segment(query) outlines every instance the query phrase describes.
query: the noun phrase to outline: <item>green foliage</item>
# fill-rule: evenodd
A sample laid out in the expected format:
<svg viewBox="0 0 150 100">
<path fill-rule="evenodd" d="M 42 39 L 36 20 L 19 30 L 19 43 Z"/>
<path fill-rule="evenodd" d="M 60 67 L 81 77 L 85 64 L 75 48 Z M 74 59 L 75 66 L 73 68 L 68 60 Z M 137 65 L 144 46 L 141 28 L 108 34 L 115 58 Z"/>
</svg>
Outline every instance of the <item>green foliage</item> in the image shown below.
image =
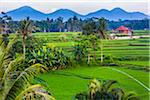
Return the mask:
<svg viewBox="0 0 150 100">
<path fill-rule="evenodd" d="M 91 65 L 90 67 L 87 65 L 76 66 L 76 67 L 63 70 L 61 70 L 49 71 L 48 73 L 40 74 L 39 77 L 40 78 L 47 83 L 48 86 L 56 98 L 56 99 L 61 100 L 72 100 L 76 93 L 83 93 L 82 91 L 88 92 L 88 88 L 87 84 L 89 84 L 89 81 L 94 77 L 99 80 L 101 80 L 104 82 L 107 80 L 115 80 L 119 83 L 112 85 L 112 89 L 114 87 L 118 87 L 126 91 L 127 91 L 127 95 L 129 91 L 133 91 L 136 92 L 141 100 L 148 100 L 149 96 L 149 91 L 148 91 L 143 87 L 135 82 L 135 81 L 128 77 L 112 70 L 111 69 L 112 66 L 108 66 L 104 67 L 96 66 Z M 148 87 L 149 85 L 149 73 L 141 70 L 134 70 L 126 68 L 122 66 L 114 66 L 112 67 L 122 71 L 123 71 L 131 75 L 143 83 Z M 66 90 L 68 91 L 63 91 Z"/>
<path fill-rule="evenodd" d="M 73 49 L 74 54 L 75 58 L 76 61 L 77 59 L 77 62 L 81 62 L 79 63 L 83 62 L 83 58 L 86 56 L 87 48 L 86 50 L 86 45 L 82 44 L 78 44 L 74 46 Z"/>
<path fill-rule="evenodd" d="M 10 25 L 9 24 L 11 21 L 12 20 L 11 17 L 6 14 L 7 13 L 2 12 L 1 14 L 0 21 L 0 34 L 6 34 L 10 32 Z"/>
<path fill-rule="evenodd" d="M 67 32 L 65 31 L 70 32 L 70 31 L 73 32 L 85 31 L 84 32 L 85 33 L 92 34 L 93 31 L 90 32 L 92 33 L 90 33 L 83 30 L 91 30 L 90 28 L 95 26 L 95 24 L 93 24 L 94 26 L 89 26 L 88 23 L 92 23 L 93 19 L 93 18 L 84 19 L 84 20 L 77 18 L 79 17 L 74 16 L 70 18 L 69 19 L 64 21 L 61 17 L 60 17 L 56 19 L 52 19 L 46 18 L 45 20 L 37 21 L 33 21 L 33 22 L 35 25 L 36 26 L 35 31 L 38 32 Z M 107 29 L 112 30 L 113 28 L 113 30 L 117 28 L 122 25 L 123 25 L 131 29 L 136 30 L 142 30 L 147 29 L 146 31 L 148 32 L 142 32 L 142 34 L 148 34 L 149 23 L 149 19 L 144 19 L 142 20 L 131 20 L 109 21 L 107 19 L 108 25 Z M 19 26 L 20 28 L 20 24 L 19 21 L 9 21 L 8 25 L 10 26 L 10 32 L 15 33 L 18 28 Z M 136 35 L 141 34 L 141 33 L 134 32 L 135 34 Z M 98 25 L 96 21 L 96 26 Z M 2 19 L 1 17 L 0 21 L 1 23 L 1 18 Z M 1 25 L 3 24 L 0 24 L 0 26 Z"/>
<path fill-rule="evenodd" d="M 127 94 L 126 94 L 124 90 L 120 88 L 115 88 L 113 87 L 112 89 L 112 85 L 118 82 L 114 81 L 111 81 L 101 82 L 95 79 L 91 80 L 91 81 L 89 85 L 89 91 L 87 93 L 85 92 L 77 94 L 75 97 L 77 100 L 102 100 L 100 99 L 105 100 L 138 100 L 138 98 L 136 94 L 132 92 L 131 92 Z"/>
<path fill-rule="evenodd" d="M 102 39 L 107 39 L 108 37 L 106 33 L 107 27 L 107 23 L 106 19 L 102 17 L 103 18 L 98 19 L 98 27 L 97 32 L 99 33 L 99 37 Z"/>
<path fill-rule="evenodd" d="M 23 50 L 24 58 L 25 60 L 26 52 L 26 40 L 27 36 L 31 36 L 31 34 L 35 27 L 34 27 L 32 22 L 28 16 L 27 19 L 20 21 L 20 26 L 18 32 L 19 30 L 19 32 L 22 36 L 22 42 Z"/>
<path fill-rule="evenodd" d="M 38 48 L 42 47 L 43 43 L 42 41 L 38 39 L 33 36 L 28 36 L 26 39 L 25 43 L 26 45 L 26 54 L 27 58 L 30 58 L 30 51 L 34 50 L 35 49 L 40 49 Z M 13 54 L 14 58 L 17 57 L 17 54 L 22 54 L 23 53 L 23 49 L 22 40 L 20 36 L 18 36 L 15 43 L 12 45 L 11 52 Z"/>
<path fill-rule="evenodd" d="M 89 35 L 85 36 L 87 35 L 83 35 L 79 34 L 77 38 L 76 42 L 78 42 L 78 44 L 74 46 L 73 52 L 74 50 L 75 59 L 80 62 L 81 62 L 85 59 L 88 64 L 90 63 L 91 56 L 92 57 L 94 57 L 95 62 L 96 60 L 96 52 L 99 48 L 99 40 L 97 36 L 95 35 L 91 35 L 93 34 Z M 95 54 L 91 54 L 92 52 L 91 51 L 95 52 L 93 53 Z"/>
<path fill-rule="evenodd" d="M 2 34 L 2 44 L 3 42 L 6 47 L 9 42 L 9 34 L 5 33 L 7 34 Z"/>
<path fill-rule="evenodd" d="M 48 95 L 50 97 L 48 93 L 45 93 L 46 90 L 40 86 L 40 87 L 36 85 L 35 87 L 31 89 L 31 88 L 29 90 L 29 87 L 32 87 L 31 81 L 32 81 L 35 76 L 42 72 L 45 72 L 47 69 L 48 68 L 40 64 L 32 64 L 31 66 L 26 64 L 24 64 L 24 60 L 21 54 L 20 56 L 19 56 L 15 59 L 14 60 L 12 56 L 11 58 L 11 54 L 10 52 L 15 39 L 10 42 L 9 42 L 7 46 L 6 45 L 5 47 L 3 42 L 0 46 L 0 82 L 0 100 L 13 100 L 17 99 L 18 100 L 23 99 L 27 99 L 31 97 L 34 98 L 39 97 L 44 99 L 44 98 L 46 99 Z M 53 99 L 48 99 L 51 100 L 55 100 Z M 20 94 L 21 92 L 21 96 Z"/>
<path fill-rule="evenodd" d="M 64 52 L 63 50 L 55 48 L 49 48 L 45 46 L 43 46 L 43 48 L 32 50 L 30 52 L 30 58 L 26 58 L 30 60 L 30 63 L 40 63 L 50 68 L 51 69 L 58 68 L 62 68 L 67 66 L 71 64 L 70 59 Z"/>
<path fill-rule="evenodd" d="M 96 30 L 96 23 L 94 21 L 90 21 L 90 22 L 85 23 L 82 28 L 83 30 L 82 34 L 83 32 L 83 35 L 87 35 L 94 34 Z"/>
<path fill-rule="evenodd" d="M 136 91 L 142 99 L 148 98 L 148 96 L 147 91 L 140 86 L 132 80 L 124 76 L 112 71 L 108 69 L 101 69 L 101 67 L 92 67 L 94 63 L 90 63 L 92 64 L 89 68 L 87 65 L 80 67 L 82 68 L 74 69 L 74 68 L 63 70 L 58 70 L 63 73 L 61 73 L 57 74 L 51 70 L 50 73 L 42 74 L 41 77 L 43 76 L 45 81 L 48 82 L 49 86 L 56 95 L 57 98 L 61 100 L 66 100 L 71 99 L 73 95 L 81 90 L 86 90 L 86 83 L 90 77 L 97 77 L 101 79 L 101 78 L 107 80 L 111 80 L 111 79 L 119 81 L 119 87 L 124 88 L 129 91 Z M 121 40 L 102 40 L 104 44 L 103 51 L 105 56 L 104 57 L 104 63 L 112 63 L 114 59 L 115 60 L 121 60 L 122 64 L 127 63 L 125 66 L 123 65 L 116 67 L 117 68 L 127 72 L 132 75 L 136 78 L 144 83 L 148 86 L 148 72 L 143 71 L 142 69 L 136 70 L 132 67 L 134 66 L 138 67 L 140 68 L 143 67 L 147 67 L 147 69 L 149 65 L 148 62 L 149 57 L 148 52 L 148 38 L 139 38 L 141 39 Z M 63 32 L 59 33 L 37 33 L 33 34 L 35 38 L 39 41 L 35 41 L 28 37 L 27 36 L 26 41 L 30 41 L 31 42 L 26 42 L 26 53 L 27 57 L 25 62 L 21 65 L 20 66 L 24 68 L 24 69 L 33 64 L 33 61 L 29 63 L 28 61 L 31 60 L 32 56 L 31 52 L 34 50 L 40 51 L 41 47 L 44 50 L 45 50 L 42 46 L 46 45 L 50 45 L 48 46 L 54 45 L 54 47 L 63 48 L 63 53 L 68 57 L 69 55 L 69 58 L 73 56 L 72 53 L 73 51 L 72 46 L 76 44 L 84 43 L 85 46 L 87 50 L 86 52 L 86 56 L 82 57 L 82 60 L 85 61 L 88 53 L 89 54 L 94 55 L 94 49 L 92 49 L 93 44 L 92 46 L 91 42 L 95 43 L 95 40 L 91 41 L 89 41 L 90 37 L 86 36 L 83 36 L 81 35 L 77 37 L 78 32 L 75 33 L 71 32 Z M 65 34 L 67 34 L 67 41 L 59 41 L 59 36 Z M 19 41 L 19 45 L 14 45 L 14 49 L 15 47 L 18 53 L 22 44 L 21 40 L 17 40 Z M 97 58 L 101 57 L 100 56 L 100 50 L 95 49 Z M 9 35 L 10 41 L 13 36 L 15 34 L 11 34 Z M 17 53 L 15 58 L 21 57 Z M 58 69 L 54 67 L 53 67 L 49 67 L 53 69 Z M 82 93 L 78 96 L 82 97 Z M 132 46 L 128 45 L 130 44 L 134 44 Z M 132 64 L 133 66 L 131 66 L 127 64 Z M 19 53 L 22 53 L 21 49 Z M 61 53 L 58 53 L 58 55 L 61 55 Z M 112 54 L 112 57 L 108 56 Z M 120 67 L 126 67 L 124 68 L 118 68 Z M 88 95 L 85 92 L 84 95 Z M 63 56 L 61 56 L 57 57 L 59 58 Z M 140 44 L 141 45 L 136 45 L 136 44 Z M 131 67 L 129 70 L 128 67 Z M 41 41 L 41 39 L 43 40 L 45 41 Z M 33 46 L 33 48 L 29 48 Z M 43 45 L 41 46 L 37 46 L 39 45 Z M 65 90 L 69 90 L 67 91 L 63 91 Z M 47 77 L 52 76 L 49 78 Z M 141 61 L 142 59 L 143 63 Z M 68 87 L 73 87 L 71 88 Z"/>
</svg>

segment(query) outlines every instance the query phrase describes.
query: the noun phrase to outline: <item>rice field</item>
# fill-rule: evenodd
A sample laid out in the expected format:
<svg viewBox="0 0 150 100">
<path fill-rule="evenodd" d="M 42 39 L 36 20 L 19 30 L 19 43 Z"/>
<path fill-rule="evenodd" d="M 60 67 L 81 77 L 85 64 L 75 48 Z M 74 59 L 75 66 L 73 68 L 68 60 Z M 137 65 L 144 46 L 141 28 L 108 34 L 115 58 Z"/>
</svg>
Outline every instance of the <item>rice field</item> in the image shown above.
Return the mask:
<svg viewBox="0 0 150 100">
<path fill-rule="evenodd" d="M 49 89 L 54 96 L 58 100 L 70 100 L 74 99 L 75 94 L 88 89 L 88 83 L 92 78 L 96 78 L 102 80 L 114 80 L 118 81 L 117 87 L 118 86 L 128 91 L 132 91 L 136 92 L 139 96 L 141 100 L 148 100 L 149 95 L 149 91 L 146 89 L 141 85 L 134 80 L 127 76 L 123 74 L 110 69 L 112 66 L 85 66 L 87 65 L 79 66 L 78 65 L 73 68 L 48 72 L 39 76 L 47 85 Z M 148 88 L 150 88 L 149 83 L 149 72 L 147 72 L 143 70 L 137 70 L 128 68 L 129 66 L 132 67 L 132 66 L 137 67 L 149 68 L 149 38 L 142 38 L 138 39 L 120 40 L 105 40 L 103 41 L 104 49 L 104 55 L 109 56 L 111 55 L 113 59 L 120 58 L 121 60 L 115 61 L 123 65 L 119 66 L 112 67 L 115 68 L 115 69 L 120 70 L 130 75 L 134 78 L 141 82 L 143 84 Z M 74 40 L 79 32 L 75 33 L 70 32 L 68 33 L 37 33 L 33 35 L 38 38 L 43 38 L 47 40 L 46 45 L 54 46 L 59 47 L 64 49 L 64 50 L 69 52 L 69 48 L 71 48 L 76 44 L 77 44 Z M 60 40 L 61 35 L 62 36 L 65 35 L 66 40 L 64 41 Z M 96 51 L 97 56 L 101 55 L 100 54 L 100 50 Z M 82 77 L 87 77 L 87 80 L 86 78 Z"/>
</svg>

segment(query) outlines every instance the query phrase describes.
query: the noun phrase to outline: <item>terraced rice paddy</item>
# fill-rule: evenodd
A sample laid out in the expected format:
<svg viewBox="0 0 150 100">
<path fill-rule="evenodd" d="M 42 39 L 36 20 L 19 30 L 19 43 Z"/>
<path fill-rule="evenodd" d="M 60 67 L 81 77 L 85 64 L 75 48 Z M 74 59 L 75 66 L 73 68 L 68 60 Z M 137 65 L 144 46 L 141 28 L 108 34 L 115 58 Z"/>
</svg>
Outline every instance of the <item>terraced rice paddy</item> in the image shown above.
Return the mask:
<svg viewBox="0 0 150 100">
<path fill-rule="evenodd" d="M 121 65 L 117 66 L 98 66 L 93 65 L 89 66 L 85 65 L 81 66 L 78 65 L 68 69 L 53 71 L 48 72 L 44 74 L 39 75 L 39 76 L 45 83 L 51 92 L 57 100 L 71 100 L 73 99 L 75 94 L 88 89 L 88 85 L 89 81 L 93 78 L 96 78 L 102 80 L 114 80 L 118 81 L 117 87 L 118 86 L 128 91 L 133 91 L 137 93 L 141 99 L 142 100 L 148 100 L 149 95 L 149 91 L 137 82 L 130 77 L 118 72 L 111 69 L 112 68 L 122 71 L 130 75 L 134 78 L 139 81 L 145 86 L 149 89 L 150 88 L 149 83 L 149 38 L 140 38 L 140 39 L 118 40 L 105 40 L 103 41 L 104 49 L 103 47 L 104 55 L 107 56 L 111 56 L 113 60 L 114 59 L 115 63 L 119 63 Z M 72 56 L 70 49 L 76 44 L 75 40 L 79 32 L 63 32 L 61 33 L 33 33 L 34 36 L 38 39 L 42 39 L 45 44 L 46 45 L 59 47 Z M 100 53 L 99 49 L 96 53 L 97 57 L 99 57 Z M 9 36 L 11 38 L 15 35 L 13 34 Z M 61 40 L 63 36 L 64 40 Z"/>
<path fill-rule="evenodd" d="M 109 56 L 111 55 L 113 59 L 121 59 L 119 60 L 114 60 L 122 65 L 118 66 L 104 66 L 106 67 L 98 66 L 75 66 L 75 68 L 66 69 L 57 71 L 51 71 L 45 74 L 40 75 L 40 78 L 45 81 L 51 92 L 56 98 L 58 100 L 69 100 L 73 99 L 75 94 L 77 93 L 88 89 L 87 86 L 91 78 L 97 78 L 103 80 L 117 80 L 118 82 L 117 86 L 124 88 L 127 91 L 133 91 L 137 93 L 140 96 L 141 100 L 148 100 L 149 95 L 149 91 L 146 89 L 141 85 L 134 80 L 129 77 L 125 75 L 110 69 L 111 67 L 122 71 L 130 75 L 139 81 L 143 84 L 148 88 L 150 88 L 149 83 L 149 71 L 141 70 L 138 68 L 144 68 L 149 69 L 149 38 L 139 38 L 141 39 L 120 40 L 105 40 L 103 41 L 104 49 L 104 54 L 105 56 Z M 34 33 L 35 37 L 39 38 L 43 38 L 46 40 L 45 44 L 63 48 L 65 51 L 69 52 L 69 48 L 71 49 L 73 45 L 75 45 L 76 44 L 75 39 L 78 33 L 74 33 L 70 32 L 71 33 Z M 60 40 L 61 36 L 64 35 L 65 37 L 65 41 Z M 98 57 L 100 55 L 100 51 L 96 51 Z"/>
<path fill-rule="evenodd" d="M 72 69 L 68 69 L 60 71 L 55 71 L 40 75 L 40 79 L 41 77 L 47 84 L 51 92 L 58 100 L 72 100 L 75 94 L 80 92 L 88 90 L 88 84 L 90 80 L 90 79 L 95 78 L 102 80 L 117 80 L 118 82 L 117 86 L 122 88 L 126 90 L 127 91 L 133 91 L 137 93 L 140 96 L 141 100 L 148 100 L 149 91 L 145 89 L 145 88 L 129 77 L 122 74 L 118 72 L 112 70 L 107 67 L 93 66 L 88 67 L 86 66 L 81 66 Z M 113 67 L 115 68 L 125 72 L 131 75 L 135 78 L 140 81 L 147 87 L 149 87 L 148 80 L 148 73 L 142 71 L 132 70 L 124 68 Z"/>
</svg>

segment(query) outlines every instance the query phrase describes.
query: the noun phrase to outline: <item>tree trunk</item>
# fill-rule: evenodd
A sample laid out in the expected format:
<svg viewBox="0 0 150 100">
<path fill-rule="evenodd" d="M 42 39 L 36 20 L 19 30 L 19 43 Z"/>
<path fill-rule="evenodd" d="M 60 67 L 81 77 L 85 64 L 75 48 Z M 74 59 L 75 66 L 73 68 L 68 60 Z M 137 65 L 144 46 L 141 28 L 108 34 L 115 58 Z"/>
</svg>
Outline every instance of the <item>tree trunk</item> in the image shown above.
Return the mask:
<svg viewBox="0 0 150 100">
<path fill-rule="evenodd" d="M 103 49 L 102 38 L 101 40 L 101 48 L 100 46 L 101 50 L 101 65 L 103 62 Z"/>
<path fill-rule="evenodd" d="M 61 28 L 59 28 L 59 32 L 61 32 Z"/>
<path fill-rule="evenodd" d="M 23 47 L 23 51 L 24 59 L 25 59 L 26 48 L 25 41 L 25 36 L 23 36 L 23 40 L 22 43 Z"/>
<path fill-rule="evenodd" d="M 88 54 L 87 64 L 90 65 L 90 61 L 91 57 L 90 59 L 90 54 Z"/>
<path fill-rule="evenodd" d="M 101 39 L 105 39 L 105 36 L 103 31 L 100 31 L 100 37 Z"/>
<path fill-rule="evenodd" d="M 94 59 L 96 62 L 96 47 L 95 43 L 93 44 L 94 48 Z"/>
<path fill-rule="evenodd" d="M 94 49 L 94 59 L 96 62 L 96 51 Z"/>
</svg>

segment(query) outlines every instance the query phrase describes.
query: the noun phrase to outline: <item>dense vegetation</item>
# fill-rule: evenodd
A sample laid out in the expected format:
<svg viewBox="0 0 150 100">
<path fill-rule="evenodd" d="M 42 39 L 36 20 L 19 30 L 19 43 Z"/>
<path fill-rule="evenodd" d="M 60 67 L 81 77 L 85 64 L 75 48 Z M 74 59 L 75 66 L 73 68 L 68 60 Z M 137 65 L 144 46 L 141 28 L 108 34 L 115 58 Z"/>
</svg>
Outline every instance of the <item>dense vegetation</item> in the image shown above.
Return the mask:
<svg viewBox="0 0 150 100">
<path fill-rule="evenodd" d="M 32 21 L 33 23 L 36 27 L 36 29 L 32 32 L 75 32 L 81 31 L 85 30 L 81 27 L 83 27 L 87 24 L 90 23 L 94 23 L 92 24 L 97 23 L 95 24 L 99 23 L 94 19 L 98 19 L 96 18 L 92 18 L 83 20 L 78 18 L 75 16 L 71 18 L 66 21 L 62 20 L 64 19 L 60 17 L 54 20 L 55 19 L 50 19 L 48 18 L 44 20 L 40 21 Z M 146 30 L 144 29 L 148 30 L 149 28 L 149 19 L 145 19 L 141 20 L 127 20 L 111 21 L 107 20 L 108 26 L 107 25 L 107 30 L 113 30 L 117 28 L 122 25 L 123 25 L 131 29 L 136 30 Z M 11 33 L 17 32 L 16 31 L 20 25 L 22 23 L 18 21 L 13 21 L 12 19 L 9 23 L 10 27 L 11 26 L 10 30 L 7 31 Z"/>
<path fill-rule="evenodd" d="M 142 95 L 146 96 L 143 98 L 148 98 L 149 87 L 147 86 L 148 80 L 149 65 L 147 63 L 149 58 L 148 53 L 148 38 L 144 38 L 127 40 L 110 40 L 107 24 L 108 21 L 103 18 L 86 19 L 83 22 L 76 17 L 71 18 L 67 22 L 63 22 L 62 18 L 55 19 L 53 25 L 53 20 L 49 20 L 45 21 L 48 25 L 43 24 L 44 28 L 41 30 L 37 23 L 33 21 L 28 17 L 24 20 L 18 22 L 14 28 L 14 22 L 6 15 L 2 17 L 0 23 L 1 23 L 0 30 L 3 34 L 0 37 L 0 69 L 1 67 L 0 76 L 0 96 L 2 100 L 39 99 L 54 100 L 49 91 L 53 90 L 52 92 L 57 99 L 65 100 L 71 99 L 84 100 L 97 100 L 101 99 L 108 100 L 106 99 L 117 100 L 129 100 L 133 99 L 136 100 L 139 98 L 143 99 Z M 59 31 L 59 33 L 36 33 L 32 34 L 32 32 L 37 32 L 37 28 L 39 32 L 46 30 L 45 27 L 47 27 L 46 31 L 48 32 L 52 29 L 57 29 L 53 31 Z M 134 95 L 135 93 L 129 93 L 126 91 L 135 89 L 140 88 L 135 91 L 142 94 Z M 89 85 L 89 89 L 86 91 L 84 87 L 87 81 L 91 81 Z M 63 32 L 66 28 L 70 31 L 83 31 L 81 32 Z M 141 77 L 137 80 L 138 73 L 142 74 L 144 78 L 142 80 Z M 8 34 L 10 31 L 13 31 L 17 34 Z M 116 87 L 110 87 L 115 83 L 117 83 Z M 143 64 L 141 63 L 138 64 L 139 61 L 143 61 Z M 37 75 L 41 72 L 40 76 Z M 44 85 L 47 88 L 43 88 Z M 83 90 L 86 92 L 80 92 Z M 93 80 L 93 78 L 97 78 Z M 70 86 L 69 88 L 66 86 Z M 81 25 L 80 27 L 79 22 Z"/>
<path fill-rule="evenodd" d="M 99 48 L 96 52 L 96 56 L 97 62 L 95 62 L 94 57 L 94 52 L 92 48 L 90 50 L 88 47 L 87 51 L 89 50 L 90 54 L 92 55 L 91 58 L 90 64 L 87 65 L 87 56 L 83 56 L 82 60 L 79 60 L 83 62 L 81 63 L 75 63 L 75 66 L 73 66 L 68 69 L 59 70 L 51 71 L 48 73 L 42 74 L 38 77 L 40 78 L 46 83 L 56 98 L 56 99 L 69 100 L 75 97 L 76 94 L 81 92 L 84 91 L 88 91 L 87 84 L 94 78 L 104 81 L 112 80 L 116 80 L 118 83 L 114 85 L 123 89 L 128 93 L 129 91 L 133 91 L 137 93 L 137 94 L 141 100 L 147 100 L 149 96 L 148 92 L 149 91 L 129 77 L 113 70 L 110 68 L 114 68 L 125 72 L 132 76 L 143 83 L 145 86 L 149 87 L 149 46 L 147 45 L 135 45 L 138 44 L 149 44 L 149 38 L 140 38 L 140 39 L 118 40 L 103 40 L 104 58 L 104 64 L 103 68 L 100 64 L 100 50 Z M 78 36 L 79 32 L 67 32 L 62 33 L 36 33 L 33 35 L 37 38 L 41 38 L 46 37 L 43 39 L 47 40 L 47 45 L 55 47 L 62 48 L 68 54 L 70 58 L 74 58 L 76 56 L 71 53 L 72 47 L 78 45 Z M 66 37 L 66 41 L 59 41 L 60 37 L 62 34 L 66 34 L 67 38 Z M 132 44 L 135 46 L 130 46 L 130 44 Z M 89 52 L 84 52 L 87 53 Z"/>
<path fill-rule="evenodd" d="M 42 74 L 37 78 L 36 79 L 36 83 L 40 83 L 46 85 L 47 86 L 49 91 L 58 99 L 67 100 L 73 98 L 78 93 L 82 91 L 87 91 L 87 87 L 86 87 L 89 81 L 93 78 L 97 78 L 97 79 L 106 81 L 107 80 L 115 80 L 118 82 L 115 86 L 120 87 L 126 90 L 127 91 L 135 91 L 140 97 L 140 99 L 145 100 L 148 98 L 148 91 L 140 85 L 133 80 L 128 77 L 121 74 L 110 69 L 109 68 L 110 67 L 118 69 L 123 71 L 131 75 L 142 82 L 148 87 L 148 78 L 149 66 L 148 59 L 149 57 L 148 52 L 149 46 L 143 45 L 139 46 L 141 45 L 130 46 L 130 44 L 148 44 L 148 38 L 135 39 L 127 40 L 103 40 L 104 50 L 104 61 L 106 66 L 110 66 L 107 68 L 103 67 L 100 68 L 100 49 L 96 50 L 96 56 L 97 62 L 95 62 L 94 57 L 94 49 L 88 47 L 85 53 L 87 55 L 82 57 L 82 63 L 76 63 L 77 60 L 74 61 L 75 57 L 75 52 L 72 52 L 73 48 L 77 46 L 80 40 L 80 36 L 78 32 L 66 33 L 37 33 L 33 34 L 34 39 L 31 40 L 37 42 L 27 42 L 32 39 L 30 38 L 26 40 L 27 45 L 26 49 L 30 56 L 31 54 L 28 49 L 32 46 L 32 48 L 37 48 L 32 50 L 35 51 L 35 54 L 40 55 L 40 54 L 41 53 L 36 50 L 42 51 L 40 50 L 46 50 L 45 46 L 51 50 L 51 48 L 62 48 L 63 52 L 66 56 L 70 58 L 72 64 L 67 65 L 69 69 L 64 70 L 65 67 L 50 67 L 48 68 L 55 70 L 44 74 Z M 87 65 L 87 56 L 88 51 L 92 55 L 90 63 Z M 22 54 L 22 49 L 20 47 L 22 46 L 18 46 L 13 49 L 17 50 L 21 49 L 20 51 L 14 51 L 17 52 L 21 52 Z M 44 59 L 42 55 L 45 55 L 44 52 L 41 55 L 40 59 L 37 56 L 37 60 Z M 12 34 L 8 37 L 11 39 L 16 35 Z M 30 64 L 36 61 L 32 58 Z M 53 60 L 49 60 L 52 61 L 57 62 L 54 57 L 54 59 Z M 63 70 L 57 71 L 56 69 L 61 69 L 63 68 Z M 67 89 L 69 91 L 62 92 L 60 92 L 65 90 Z M 64 34 L 63 36 L 66 38 L 62 39 L 62 34 Z M 25 56 L 29 59 L 30 59 L 28 55 L 28 54 Z M 21 36 L 20 39 L 17 40 L 21 42 Z M 87 39 L 83 35 L 84 38 L 81 39 Z M 40 47 L 41 44 L 41 46 L 45 45 L 44 47 Z M 86 45 L 88 41 L 85 41 Z M 43 62 L 42 64 L 47 64 Z M 71 88 L 66 88 L 68 87 L 73 87 Z M 38 43 L 38 45 L 35 44 Z"/>
</svg>

